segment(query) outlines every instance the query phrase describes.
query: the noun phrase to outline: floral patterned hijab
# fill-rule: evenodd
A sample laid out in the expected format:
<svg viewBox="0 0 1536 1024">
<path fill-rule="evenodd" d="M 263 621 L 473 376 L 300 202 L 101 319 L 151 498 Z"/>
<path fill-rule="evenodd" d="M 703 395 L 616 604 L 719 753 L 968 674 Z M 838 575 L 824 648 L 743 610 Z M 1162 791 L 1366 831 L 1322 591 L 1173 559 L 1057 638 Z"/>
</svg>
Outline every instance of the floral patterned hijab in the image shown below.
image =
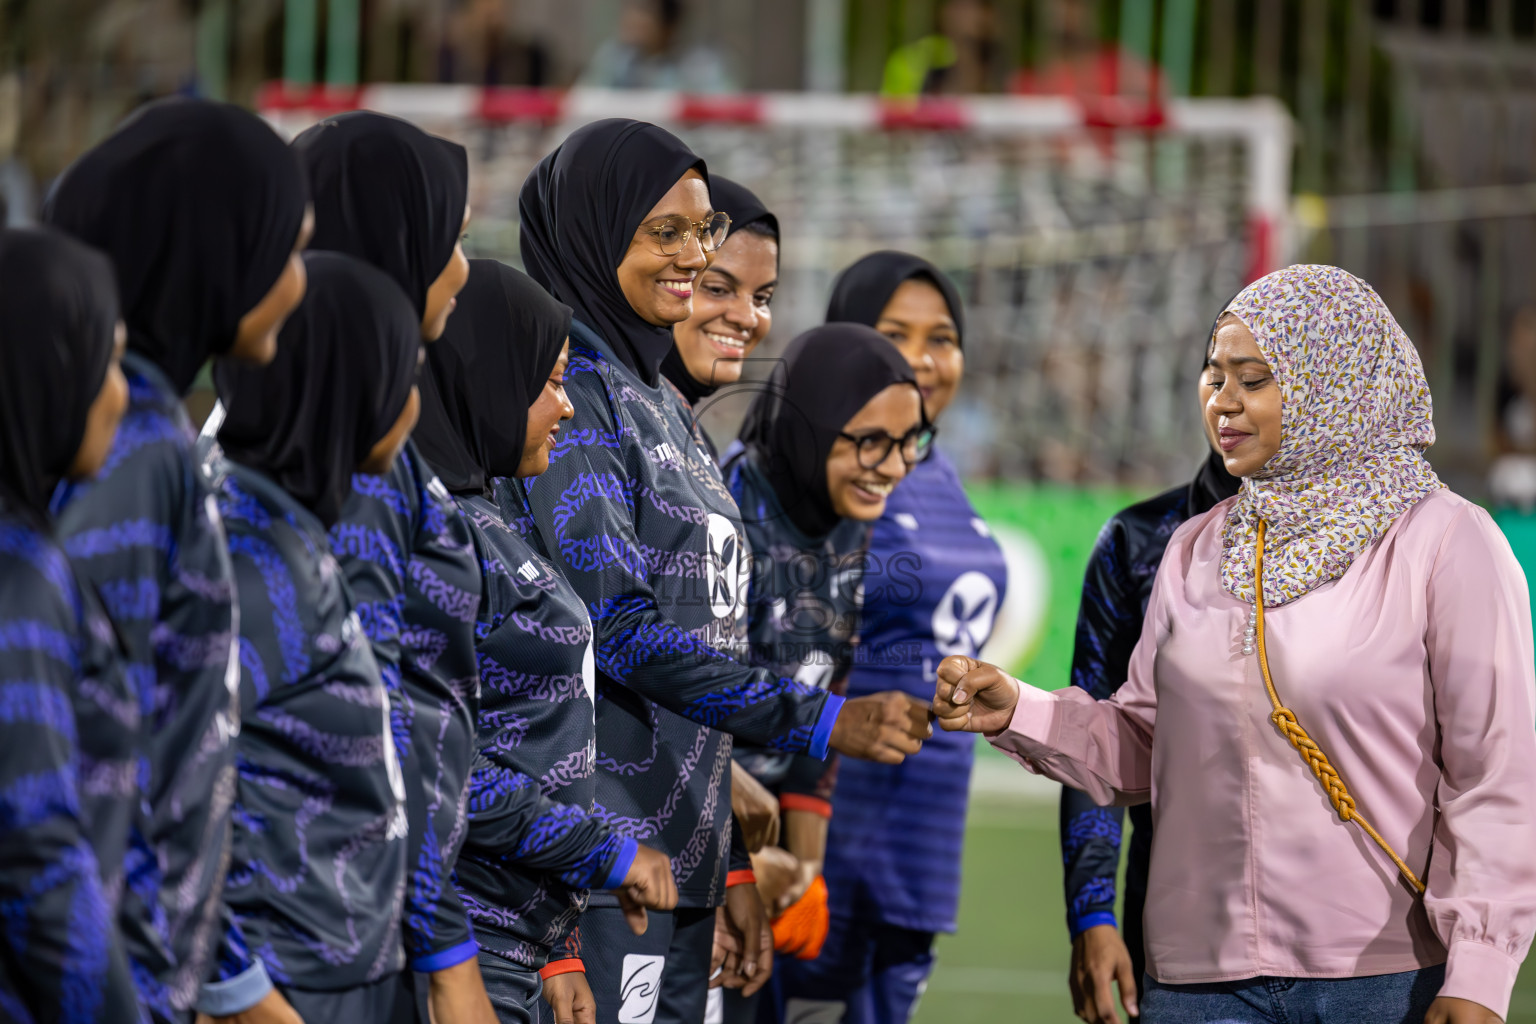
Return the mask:
<svg viewBox="0 0 1536 1024">
<path fill-rule="evenodd" d="M 1382 536 L 1418 500 L 1443 485 L 1422 454 L 1435 439 L 1430 391 L 1417 352 L 1378 294 L 1365 282 L 1334 266 L 1296 265 L 1266 276 L 1242 291 L 1226 308 L 1250 330 L 1274 374 L 1282 396 L 1282 437 L 1279 451 L 1249 479 L 1227 515 L 1223 541 L 1223 588 L 1245 602 L 1255 601 L 1253 562 L 1259 520 L 1267 521 L 1264 588 L 1266 606 L 1283 605 L 1344 574 L 1357 556 Z"/>
</svg>

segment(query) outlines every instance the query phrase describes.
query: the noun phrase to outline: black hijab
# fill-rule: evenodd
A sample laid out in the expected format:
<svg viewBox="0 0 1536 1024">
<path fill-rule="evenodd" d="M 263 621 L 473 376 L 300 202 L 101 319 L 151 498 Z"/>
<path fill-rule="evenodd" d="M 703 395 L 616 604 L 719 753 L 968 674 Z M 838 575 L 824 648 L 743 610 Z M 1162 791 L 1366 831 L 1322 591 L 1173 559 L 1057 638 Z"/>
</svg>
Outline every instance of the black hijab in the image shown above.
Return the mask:
<svg viewBox="0 0 1536 1024">
<path fill-rule="evenodd" d="M 754 193 L 735 181 L 719 176 L 712 176 L 709 183 L 712 206 L 715 211 L 726 213 L 731 219 L 731 232 L 735 233 L 754 225 L 765 227 L 776 241 L 780 238 L 778 220 Z M 691 406 L 714 394 L 718 387 L 698 381 L 688 370 L 685 362 L 674 344 L 667 352 L 660 370 L 679 390 Z"/>
<path fill-rule="evenodd" d="M 45 521 L 52 492 L 68 470 L 84 438 L 89 414 L 111 364 L 119 308 L 111 263 L 104 255 L 58 232 L 48 230 L 0 229 L 0 493 Z"/>
<path fill-rule="evenodd" d="M 807 537 L 822 537 L 838 524 L 827 483 L 826 461 L 835 442 L 849 420 L 885 388 L 902 382 L 918 387 L 910 365 L 890 341 L 867 325 L 833 323 L 810 329 L 792 341 L 774 370 L 766 389 L 758 394 L 746 415 L 739 437 L 753 452 L 790 519 Z"/>
<path fill-rule="evenodd" d="M 407 121 L 369 111 L 355 111 L 322 120 L 295 138 L 293 145 L 307 171 L 314 197 L 315 231 L 310 248 L 345 252 L 387 272 L 399 284 L 416 309 L 418 320 L 424 315 L 429 288 L 447 266 L 461 233 L 468 194 L 468 162 L 465 147 L 429 134 Z"/>
<path fill-rule="evenodd" d="M 779 223 L 777 218 L 755 193 L 736 181 L 720 176 L 711 176 L 709 186 L 712 206 L 716 212 L 725 212 L 731 219 L 731 231 L 735 232 L 756 224 L 764 225 L 776 240 L 780 234 Z"/>
<path fill-rule="evenodd" d="M 652 124 L 616 118 L 596 121 L 576 131 L 537 165 L 523 184 L 519 199 L 522 257 L 529 274 L 610 345 L 619 359 L 648 385 L 656 385 L 661 362 L 673 345 L 671 328 L 652 325 L 635 312 L 621 290 L 616 273 L 640 224 L 653 207 L 689 169 L 707 175 L 704 162 L 674 135 Z"/>
<path fill-rule="evenodd" d="M 514 477 L 526 445 L 527 411 L 540 396 L 569 333 L 572 313 L 529 277 L 492 259 L 470 260 L 470 276 L 441 340 L 428 347 L 427 368 L 421 379 L 422 414 L 413 437 L 420 452 L 452 493 L 485 493 L 492 477 Z"/>
<path fill-rule="evenodd" d="M 256 115 L 230 104 L 174 98 L 147 104 L 65 171 L 45 204 L 44 219 L 106 253 L 114 264 L 130 348 L 157 364 L 180 394 L 189 388 L 203 362 L 233 345 L 241 318 L 253 309 L 276 284 L 298 239 L 308 195 L 301 166 L 279 136 Z"/>
<path fill-rule="evenodd" d="M 221 359 L 215 366 L 214 381 L 227 415 L 217 434 L 227 457 L 264 473 L 329 527 L 335 523 L 351 491 L 350 478 L 375 444 L 387 435 L 404 409 L 414 383 L 421 340 L 419 321 L 402 292 L 386 274 L 352 257 L 332 252 L 309 252 L 304 257 L 309 277 L 308 294 L 280 331 L 278 355 L 270 366 L 256 367 Z"/>
<path fill-rule="evenodd" d="M 962 346 L 965 332 L 964 309 L 958 291 L 951 280 L 929 261 L 915 255 L 885 249 L 863 257 L 844 270 L 835 281 L 826 316 L 828 322 L 850 322 L 875 326 L 888 302 L 901 284 L 915 278 L 927 280 L 939 290 L 946 302 Z"/>
<path fill-rule="evenodd" d="M 1230 474 L 1226 468 L 1224 459 L 1220 451 L 1212 447 L 1197 473 L 1189 484 L 1188 495 L 1189 514 L 1191 518 L 1206 512 L 1222 501 L 1237 494 L 1241 487 L 1241 479 Z M 1219 320 L 1233 300 L 1229 299 L 1221 308 L 1208 333 L 1207 340 L 1202 353 L 1201 372 L 1206 368 Z"/>
</svg>

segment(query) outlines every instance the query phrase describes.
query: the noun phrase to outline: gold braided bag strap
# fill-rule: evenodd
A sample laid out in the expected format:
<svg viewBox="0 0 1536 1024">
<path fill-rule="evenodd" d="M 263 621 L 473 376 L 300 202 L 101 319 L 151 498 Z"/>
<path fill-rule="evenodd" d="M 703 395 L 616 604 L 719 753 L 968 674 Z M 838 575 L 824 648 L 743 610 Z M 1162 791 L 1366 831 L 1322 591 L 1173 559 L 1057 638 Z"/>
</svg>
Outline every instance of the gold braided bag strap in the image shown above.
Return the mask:
<svg viewBox="0 0 1536 1024">
<path fill-rule="evenodd" d="M 1261 520 L 1258 524 L 1255 560 L 1255 617 L 1256 649 L 1264 683 L 1274 710 L 1269 718 L 1281 733 L 1300 754 L 1316 778 L 1321 782 L 1332 805 L 1342 821 L 1355 823 L 1391 858 L 1403 876 L 1418 894 L 1425 893 L 1426 886 L 1386 841 L 1359 812 L 1344 782 L 1327 757 L 1299 723 L 1294 713 L 1282 704 L 1273 682 L 1267 660 L 1264 623 L 1263 564 L 1267 523 Z"/>
</svg>

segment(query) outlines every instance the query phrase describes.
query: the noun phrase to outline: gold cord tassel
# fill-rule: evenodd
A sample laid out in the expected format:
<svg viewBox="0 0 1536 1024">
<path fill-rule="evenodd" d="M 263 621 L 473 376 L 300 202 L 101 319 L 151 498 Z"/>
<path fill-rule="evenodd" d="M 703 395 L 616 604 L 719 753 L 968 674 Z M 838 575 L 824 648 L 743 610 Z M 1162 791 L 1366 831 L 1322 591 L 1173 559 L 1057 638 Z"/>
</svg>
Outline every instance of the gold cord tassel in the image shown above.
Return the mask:
<svg viewBox="0 0 1536 1024">
<path fill-rule="evenodd" d="M 1332 805 L 1342 821 L 1355 823 L 1391 858 L 1403 876 L 1419 894 L 1425 893 L 1426 886 L 1360 813 L 1342 778 L 1327 757 L 1299 723 L 1294 713 L 1282 704 L 1273 682 L 1268 664 L 1265 643 L 1263 583 L 1263 564 L 1267 523 L 1262 520 L 1258 523 L 1255 559 L 1255 616 L 1256 648 L 1263 680 L 1273 709 L 1270 720 L 1297 751 L 1323 786 Z"/>
</svg>

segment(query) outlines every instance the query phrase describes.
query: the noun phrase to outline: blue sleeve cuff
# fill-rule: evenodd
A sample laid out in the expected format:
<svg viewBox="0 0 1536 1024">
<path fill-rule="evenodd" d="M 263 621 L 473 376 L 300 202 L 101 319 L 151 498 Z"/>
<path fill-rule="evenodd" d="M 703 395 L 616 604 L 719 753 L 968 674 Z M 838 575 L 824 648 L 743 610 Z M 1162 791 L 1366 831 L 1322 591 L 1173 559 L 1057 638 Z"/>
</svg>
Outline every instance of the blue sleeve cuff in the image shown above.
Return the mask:
<svg viewBox="0 0 1536 1024">
<path fill-rule="evenodd" d="M 448 949 L 436 952 L 413 960 L 410 965 L 412 971 L 419 973 L 434 973 L 457 965 L 477 956 L 478 952 L 478 943 L 472 938 Z"/>
<path fill-rule="evenodd" d="M 1117 920 L 1114 912 L 1096 912 L 1087 914 L 1077 918 L 1069 919 L 1069 928 L 1070 934 L 1073 939 L 1090 928 L 1104 925 L 1117 926 Z"/>
<path fill-rule="evenodd" d="M 262 1001 L 274 988 L 262 961 L 256 959 L 251 966 L 241 973 L 225 981 L 209 982 L 202 985 L 196 1004 L 197 1011 L 214 1018 L 232 1016 L 247 1011 Z"/>
<path fill-rule="evenodd" d="M 625 839 L 618 855 L 608 875 L 599 888 L 606 890 L 618 889 L 622 885 L 637 855 L 639 845 L 636 839 L 630 837 Z"/>
<path fill-rule="evenodd" d="M 810 756 L 823 760 L 827 757 L 831 736 L 835 722 L 845 702 L 844 697 L 829 693 L 821 715 L 813 733 L 807 751 Z"/>
</svg>

